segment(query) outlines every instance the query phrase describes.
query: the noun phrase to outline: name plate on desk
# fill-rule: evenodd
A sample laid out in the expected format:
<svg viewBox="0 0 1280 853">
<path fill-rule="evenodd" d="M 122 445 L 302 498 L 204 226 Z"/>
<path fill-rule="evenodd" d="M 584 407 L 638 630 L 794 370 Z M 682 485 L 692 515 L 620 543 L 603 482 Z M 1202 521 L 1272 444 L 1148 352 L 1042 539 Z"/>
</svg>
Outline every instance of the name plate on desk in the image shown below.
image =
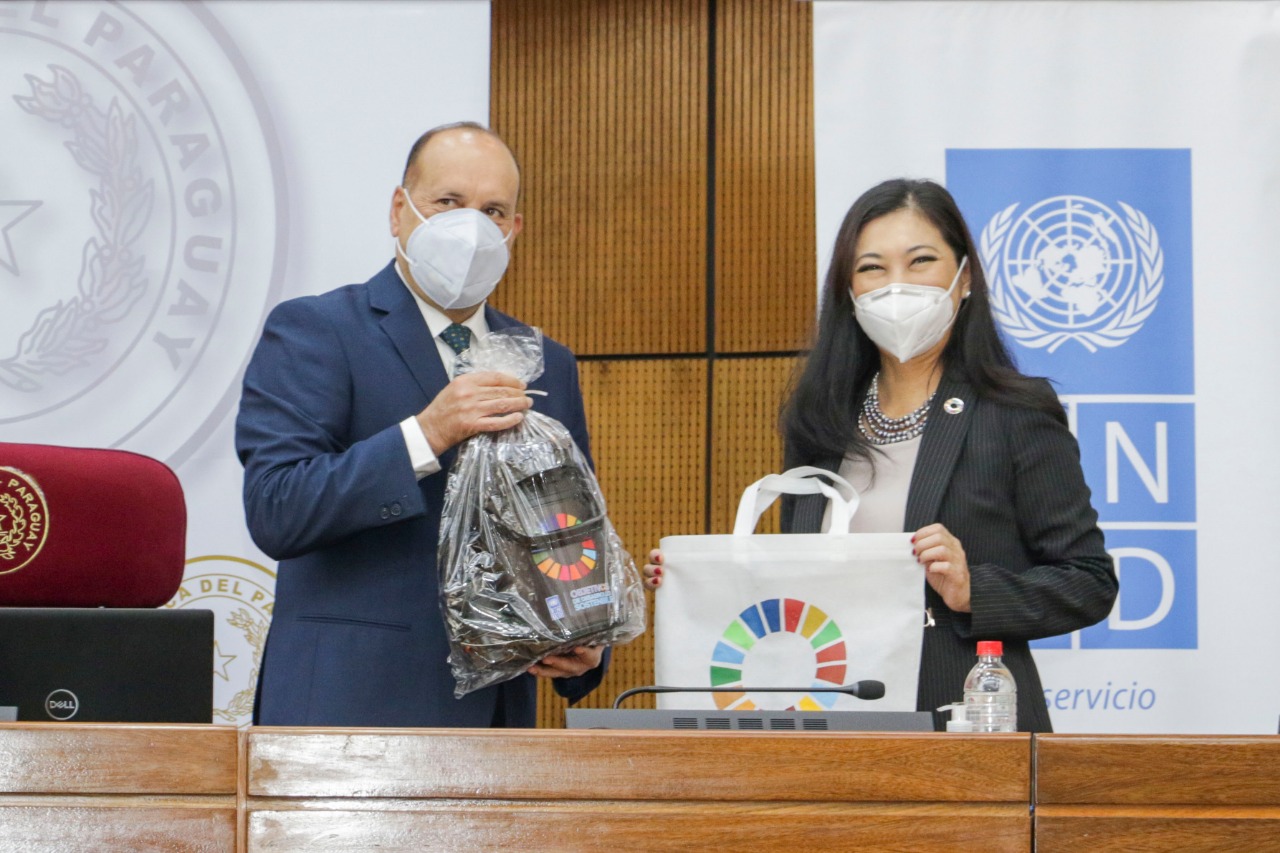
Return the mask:
<svg viewBox="0 0 1280 853">
<path fill-rule="evenodd" d="M 933 714 L 927 712 L 839 711 L 823 712 L 666 710 L 582 709 L 566 709 L 566 724 L 569 729 L 637 729 L 650 730 L 808 732 L 839 731 L 934 732 Z"/>
</svg>

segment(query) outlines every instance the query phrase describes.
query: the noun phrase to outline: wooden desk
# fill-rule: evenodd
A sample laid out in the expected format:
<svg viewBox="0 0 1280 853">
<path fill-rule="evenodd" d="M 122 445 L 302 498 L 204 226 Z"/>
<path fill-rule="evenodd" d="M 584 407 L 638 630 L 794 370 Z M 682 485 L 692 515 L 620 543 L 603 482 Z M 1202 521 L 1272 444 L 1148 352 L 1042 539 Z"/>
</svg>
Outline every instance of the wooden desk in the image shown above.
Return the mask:
<svg viewBox="0 0 1280 853">
<path fill-rule="evenodd" d="M 1039 853 L 1066 851 L 1280 851 L 1280 736 L 1036 736 L 944 734 L 398 730 L 360 729 L 233 729 L 216 726 L 0 723 L 0 852 L 385 850 L 830 849 L 921 850 L 954 849 L 1029 850 L 1032 842 L 1031 797 L 1036 799 L 1034 838 Z"/>
<path fill-rule="evenodd" d="M 0 725 L 0 851 L 88 853 L 107 851 L 178 851 L 194 853 L 223 853 L 237 849 L 237 731 L 216 726 L 40 723 L 4 723 Z"/>
<path fill-rule="evenodd" d="M 1079 851 L 1280 851 L 1280 736 L 1127 736 L 1041 735 L 1036 737 L 1035 832 L 1037 853 L 1065 853 Z"/>
<path fill-rule="evenodd" d="M 1030 735 L 805 733 L 801 734 L 624 732 L 620 731 L 348 730 L 254 728 L 245 734 L 247 841 L 248 851 L 419 850 L 806 849 L 938 850 L 980 847 L 993 851 L 1030 851 Z"/>
</svg>

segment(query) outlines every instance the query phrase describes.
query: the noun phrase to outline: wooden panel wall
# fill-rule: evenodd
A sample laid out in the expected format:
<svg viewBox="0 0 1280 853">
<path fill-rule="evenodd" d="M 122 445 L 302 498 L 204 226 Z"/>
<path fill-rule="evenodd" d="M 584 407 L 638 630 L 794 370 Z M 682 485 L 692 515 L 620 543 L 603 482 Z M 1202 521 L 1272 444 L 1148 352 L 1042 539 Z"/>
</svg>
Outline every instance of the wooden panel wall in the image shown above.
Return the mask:
<svg viewBox="0 0 1280 853">
<path fill-rule="evenodd" d="M 522 212 L 526 223 L 500 294 L 502 308 L 540 326 L 581 355 L 701 352 L 705 326 L 707 139 L 707 0 L 666 0 L 638 3 L 627 0 L 500 0 L 492 5 L 491 124 L 514 148 L 522 167 Z"/>
<path fill-rule="evenodd" d="M 812 118 L 812 3 L 787 0 L 716 0 L 715 197 L 715 308 L 716 350 L 722 353 L 795 351 L 804 347 L 816 306 L 814 148 Z"/>
<path fill-rule="evenodd" d="M 811 3 L 781 0 L 493 0 L 491 125 L 511 143 L 523 167 L 521 209 L 527 222 L 496 303 L 570 346 L 579 355 L 595 458 L 612 520 L 638 562 L 664 535 L 727 531 L 742 487 L 780 465 L 777 406 L 811 328 L 816 300 L 811 58 Z M 652 639 L 649 635 L 617 651 L 609 678 L 583 705 L 606 708 L 623 689 L 653 682 Z M 540 700 L 539 725 L 562 727 L 564 703 L 545 689 Z M 777 529 L 776 510 L 760 529 Z"/>
<path fill-rule="evenodd" d="M 730 532 L 733 526 L 738 502 L 744 487 L 766 473 L 780 470 L 782 462 L 781 443 L 775 428 L 778 412 L 794 370 L 796 359 L 792 357 L 759 357 L 748 359 L 720 359 L 715 363 L 713 398 L 713 441 L 708 450 L 711 460 L 711 483 L 710 526 L 713 532 Z M 766 533 L 779 531 L 777 505 L 763 517 L 757 531 Z"/>
<path fill-rule="evenodd" d="M 703 359 L 653 360 L 610 359 L 582 363 L 581 378 L 599 480 L 607 501 L 611 520 L 639 568 L 648 552 L 665 535 L 702 532 L 706 490 L 701 474 L 705 455 L 707 375 Z M 584 702 L 582 707 L 609 707 L 615 695 L 633 686 L 653 683 L 653 633 L 651 629 L 628 645 L 617 649 L 605 683 Z M 540 694 L 540 725 L 562 727 L 567 702 L 548 689 Z M 627 707 L 655 707 L 650 696 L 630 701 Z M 647 595 L 646 625 L 653 625 L 653 595 Z"/>
</svg>

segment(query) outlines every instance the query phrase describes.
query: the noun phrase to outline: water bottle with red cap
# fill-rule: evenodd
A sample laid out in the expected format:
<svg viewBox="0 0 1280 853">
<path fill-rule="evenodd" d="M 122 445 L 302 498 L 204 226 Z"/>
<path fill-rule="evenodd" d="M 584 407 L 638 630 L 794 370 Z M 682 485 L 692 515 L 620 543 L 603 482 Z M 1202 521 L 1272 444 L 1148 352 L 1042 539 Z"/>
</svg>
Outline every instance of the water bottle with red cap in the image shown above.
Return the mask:
<svg viewBox="0 0 1280 853">
<path fill-rule="evenodd" d="M 1016 687 L 1012 674 L 1002 661 L 1002 643 L 998 641 L 978 641 L 977 646 L 978 661 L 966 677 L 964 689 L 965 716 L 976 732 L 1017 732 L 1016 713 Z"/>
</svg>

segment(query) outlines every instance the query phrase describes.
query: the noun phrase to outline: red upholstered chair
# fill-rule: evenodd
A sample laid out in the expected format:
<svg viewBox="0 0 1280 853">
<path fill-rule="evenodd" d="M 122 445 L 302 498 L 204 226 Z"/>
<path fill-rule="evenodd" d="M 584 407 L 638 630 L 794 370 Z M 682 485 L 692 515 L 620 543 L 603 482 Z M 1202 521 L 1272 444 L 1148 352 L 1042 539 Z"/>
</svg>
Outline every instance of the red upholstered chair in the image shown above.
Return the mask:
<svg viewBox="0 0 1280 853">
<path fill-rule="evenodd" d="M 183 577 L 186 533 L 186 509 L 181 485 L 170 468 L 153 459 L 126 451 L 23 444 L 0 443 L 0 606 L 152 608 L 165 604 L 176 592 Z"/>
</svg>

